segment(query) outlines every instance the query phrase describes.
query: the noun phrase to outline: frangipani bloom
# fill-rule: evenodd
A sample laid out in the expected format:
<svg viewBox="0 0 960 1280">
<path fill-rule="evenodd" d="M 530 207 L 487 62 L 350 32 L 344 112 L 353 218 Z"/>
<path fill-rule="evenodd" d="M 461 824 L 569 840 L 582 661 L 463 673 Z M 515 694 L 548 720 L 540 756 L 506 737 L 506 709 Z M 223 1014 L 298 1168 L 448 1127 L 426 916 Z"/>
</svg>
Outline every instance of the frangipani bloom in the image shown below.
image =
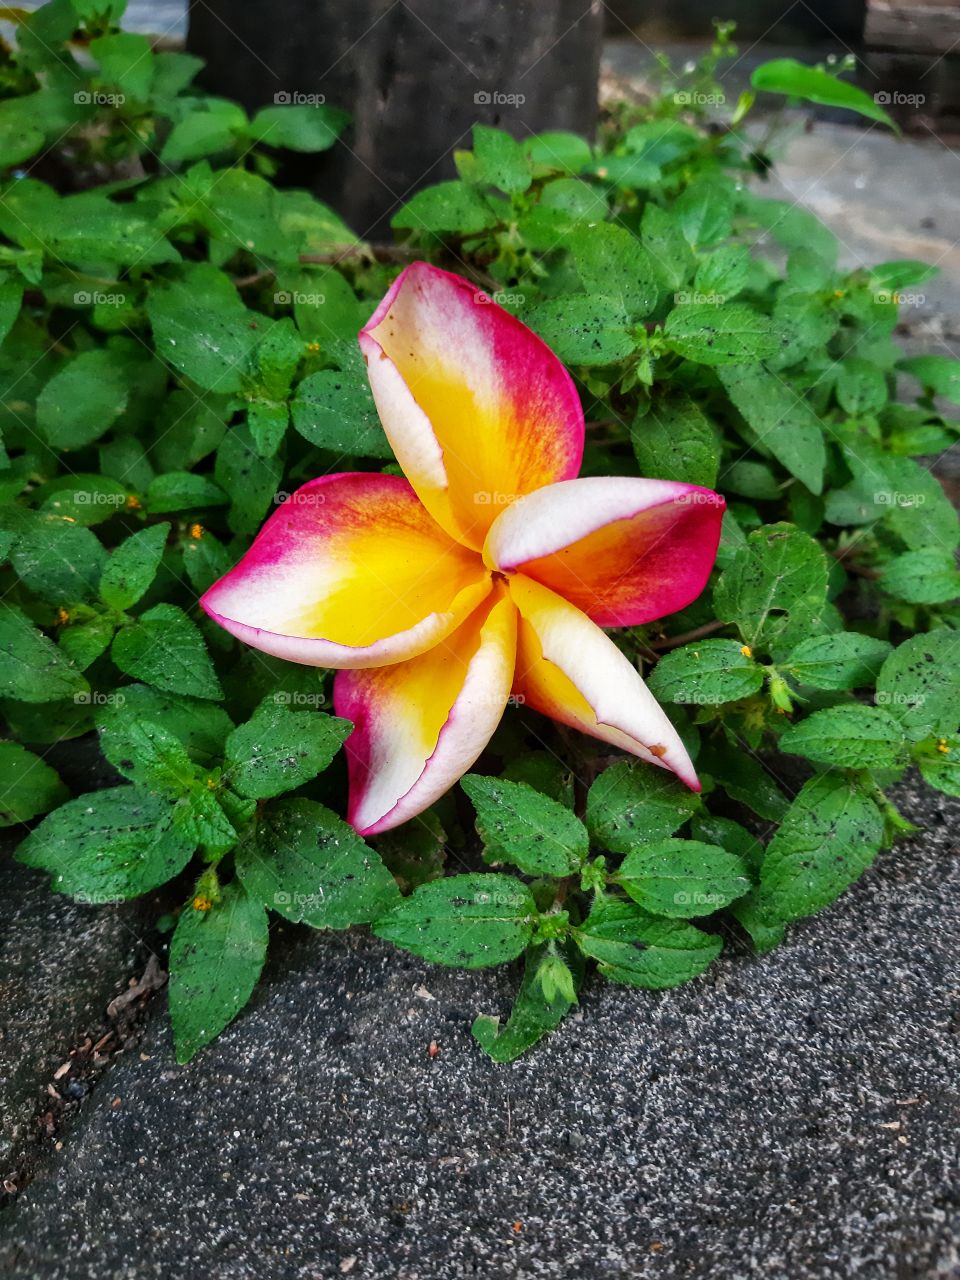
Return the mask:
<svg viewBox="0 0 960 1280">
<path fill-rule="evenodd" d="M 601 629 L 643 624 L 684 607 L 699 595 L 714 563 L 724 503 L 716 493 L 689 484 L 631 477 L 579 478 L 585 423 L 578 394 L 564 366 L 538 337 L 463 279 L 420 262 L 401 273 L 359 336 L 380 418 L 405 477 L 374 473 L 326 474 L 302 487 L 271 516 L 243 560 L 204 595 L 203 608 L 229 632 L 267 653 L 304 664 L 337 668 L 334 709 L 355 724 L 347 743 L 350 787 L 348 819 L 361 834 L 379 834 L 419 814 L 471 767 L 490 739 L 511 695 L 540 712 L 675 773 L 697 791 L 696 771 L 677 733 L 626 656 Z"/>
</svg>

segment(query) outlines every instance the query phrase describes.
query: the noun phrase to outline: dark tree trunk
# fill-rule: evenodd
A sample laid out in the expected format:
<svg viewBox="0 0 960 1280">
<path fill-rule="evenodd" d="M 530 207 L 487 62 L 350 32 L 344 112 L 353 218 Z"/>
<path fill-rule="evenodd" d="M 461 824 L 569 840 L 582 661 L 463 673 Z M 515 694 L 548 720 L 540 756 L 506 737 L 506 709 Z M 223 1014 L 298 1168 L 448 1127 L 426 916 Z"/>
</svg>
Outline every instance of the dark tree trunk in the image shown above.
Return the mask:
<svg viewBox="0 0 960 1280">
<path fill-rule="evenodd" d="M 594 130 L 603 5 L 582 0 L 268 0 L 197 0 L 190 5 L 188 48 L 208 62 L 201 82 L 213 93 L 235 98 L 251 109 L 280 100 L 276 95 L 315 94 L 350 111 L 354 123 L 334 152 L 291 160 L 282 177 L 308 187 L 339 210 L 362 237 L 381 236 L 388 232 L 390 215 L 417 188 L 453 175 L 452 150 L 470 145 L 470 127 L 478 121 L 503 127 L 519 139 L 545 129 L 568 129 L 590 137 Z"/>
</svg>

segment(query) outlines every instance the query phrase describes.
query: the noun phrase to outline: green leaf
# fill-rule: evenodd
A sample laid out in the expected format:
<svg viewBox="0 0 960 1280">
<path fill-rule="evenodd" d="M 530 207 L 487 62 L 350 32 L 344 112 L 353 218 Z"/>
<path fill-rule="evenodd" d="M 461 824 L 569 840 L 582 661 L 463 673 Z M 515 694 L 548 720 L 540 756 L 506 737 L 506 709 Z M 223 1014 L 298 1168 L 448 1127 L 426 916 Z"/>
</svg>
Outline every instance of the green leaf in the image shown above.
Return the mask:
<svg viewBox="0 0 960 1280">
<path fill-rule="evenodd" d="M 226 740 L 234 726 L 225 710 L 208 702 L 160 690 L 145 684 L 127 684 L 118 690 L 113 700 L 98 711 L 97 721 L 102 729 L 113 716 L 151 721 L 172 733 L 184 745 L 191 760 L 205 768 L 220 760 L 224 752 Z"/>
<path fill-rule="evenodd" d="M 897 365 L 898 369 L 916 378 L 926 390 L 960 404 L 960 360 L 941 355 L 919 355 L 901 359 Z"/>
<path fill-rule="evenodd" d="M 596 844 L 619 854 L 628 854 L 636 847 L 669 837 L 687 820 L 700 804 L 699 797 L 666 773 L 637 760 L 618 760 L 600 773 L 591 786 L 587 797 L 586 820 L 591 837 Z"/>
<path fill-rule="evenodd" d="M 351 730 L 351 722 L 316 711 L 292 711 L 275 697 L 267 697 L 249 721 L 232 732 L 226 743 L 226 763 L 230 783 L 241 795 L 260 800 L 294 789 L 309 781 L 328 766 Z"/>
<path fill-rule="evenodd" d="M 150 93 L 153 76 L 153 56 L 150 41 L 146 36 L 131 32 L 117 32 L 91 40 L 89 47 L 100 68 L 99 80 L 107 85 L 120 89 L 124 95 L 145 103 Z"/>
<path fill-rule="evenodd" d="M 186 794 L 197 780 L 197 771 L 180 739 L 162 724 L 143 719 L 135 708 L 126 709 L 123 691 L 118 691 L 115 705 L 99 709 L 94 717 L 100 734 L 100 746 L 105 757 L 124 777 L 147 790 L 160 792 L 176 799 Z"/>
<path fill-rule="evenodd" d="M 649 688 L 659 700 L 700 705 L 715 705 L 749 696 L 763 685 L 764 671 L 736 640 L 708 639 L 667 653 L 660 658 L 648 680 Z"/>
<path fill-rule="evenodd" d="M 753 812 L 770 821 L 780 821 L 788 808 L 788 801 L 760 761 L 751 754 L 745 743 L 738 742 L 735 748 L 730 743 L 722 746 L 706 742 L 696 761 L 701 776 L 705 773 L 720 781 L 730 798 L 744 804 Z"/>
<path fill-rule="evenodd" d="M 519 194 L 527 190 L 532 180 L 531 166 L 520 144 L 504 131 L 479 124 L 473 126 L 474 160 L 473 180 L 482 185 L 491 185 L 508 194 Z"/>
<path fill-rule="evenodd" d="M 33 626 L 25 614 L 14 606 L 0 602 L 0 697 L 28 703 L 43 703 L 78 697 L 89 697 L 87 681 L 49 638 Z"/>
<path fill-rule="evenodd" d="M 882 663 L 891 650 L 890 642 L 851 632 L 842 632 L 836 634 L 809 638 L 798 645 L 784 662 L 783 668 L 802 683 L 821 689 L 853 689 L 874 685 Z"/>
<path fill-rule="evenodd" d="M 24 282 L 10 278 L 0 281 L 0 345 L 6 337 L 15 322 L 20 311 L 24 290 Z"/>
<path fill-rule="evenodd" d="M 665 989 L 679 985 L 703 973 L 723 949 L 721 939 L 684 922 L 653 917 L 633 903 L 610 897 L 598 898 L 585 922 L 575 931 L 575 938 L 582 951 L 598 961 L 599 971 L 610 980 L 648 989 Z"/>
<path fill-rule="evenodd" d="M 19 847 L 15 857 L 26 865 L 50 872 L 52 888 L 82 901 L 101 904 L 131 898 L 148 892 L 176 876 L 188 862 L 196 844 L 174 823 L 174 809 L 168 799 L 133 786 L 117 786 L 75 798 L 44 818 Z"/>
<path fill-rule="evenodd" d="M 416 193 L 392 218 L 391 227 L 400 230 L 412 230 L 437 234 L 450 233 L 474 235 L 496 225 L 500 217 L 477 190 L 464 182 L 448 181 L 428 187 Z"/>
<path fill-rule="evenodd" d="M 723 848 L 691 840 L 671 839 L 633 849 L 625 858 L 614 878 L 638 904 L 651 914 L 682 918 L 708 915 L 748 892 L 752 887 L 746 864 L 736 855 Z"/>
<path fill-rule="evenodd" d="M 107 554 L 94 533 L 62 517 L 40 512 L 18 512 L 18 533 L 10 553 L 10 559 L 23 584 L 39 598 L 55 606 L 68 606 L 95 596 L 102 568 L 107 559 Z"/>
<path fill-rule="evenodd" d="M 241 425 L 232 428 L 224 438 L 217 451 L 214 474 L 217 482 L 232 499 L 227 520 L 233 532 L 252 533 L 257 531 L 267 511 L 274 500 L 283 474 L 283 459 L 279 456 L 265 458 L 260 456 L 248 426 Z"/>
<path fill-rule="evenodd" d="M 869 269 L 871 285 L 877 290 L 896 291 L 911 285 L 923 283 L 939 274 L 939 268 L 923 262 L 911 260 L 896 260 L 889 262 L 871 265 Z"/>
<path fill-rule="evenodd" d="M 240 391 L 244 374 L 249 370 L 251 354 L 270 322 L 247 311 L 227 276 L 206 264 L 193 264 L 182 280 L 155 285 L 149 293 L 146 304 L 157 352 L 179 372 L 206 389 L 226 393 Z"/>
<path fill-rule="evenodd" d="M 852 704 L 828 708 L 817 712 L 787 729 L 778 742 L 782 751 L 803 756 L 816 762 L 839 767 L 877 769 L 894 768 L 901 760 L 904 746 L 902 730 L 896 719 L 882 708 Z"/>
<path fill-rule="evenodd" d="M 876 701 L 897 717 L 908 740 L 916 742 L 931 736 L 943 736 L 955 733 L 960 719 L 960 632 L 942 629 L 911 637 L 891 653 L 884 663 L 876 683 Z"/>
<path fill-rule="evenodd" d="M 7 827 L 20 823 L 25 823 L 65 802 L 70 794 L 55 770 L 38 756 L 14 742 L 0 742 L 0 827 Z"/>
<path fill-rule="evenodd" d="M 343 820 L 319 803 L 305 799 L 286 799 L 264 810 L 236 851 L 237 873 L 250 896 L 289 920 L 318 928 L 341 929 L 380 918 L 401 901 L 395 881 L 378 856 Z"/>
<path fill-rule="evenodd" d="M 683 285 L 694 272 L 695 258 L 675 217 L 652 201 L 648 201 L 644 208 L 641 225 L 641 242 L 649 253 L 662 289 L 672 293 Z"/>
<path fill-rule="evenodd" d="M 523 319 L 565 362 L 576 365 L 595 366 L 616 363 L 633 352 L 634 341 L 626 331 L 629 318 L 618 303 L 611 298 L 576 294 L 546 300 L 526 309 Z"/>
<path fill-rule="evenodd" d="M 586 828 L 568 808 L 524 783 L 517 783 L 479 775 L 469 775 L 461 780 L 461 785 L 475 806 L 477 829 L 484 844 L 484 857 L 491 862 L 510 862 L 527 874 L 564 877 L 576 871 L 583 863 L 589 851 L 589 838 Z"/>
<path fill-rule="evenodd" d="M 341 134 L 349 119 L 347 113 L 337 108 L 320 104 L 299 105 L 294 103 L 263 107 L 256 114 L 246 130 L 246 135 L 251 141 L 263 143 L 276 147 L 311 153 L 329 149 Z"/>
<path fill-rule="evenodd" d="M 749 535 L 747 544 L 723 573 L 714 590 L 714 602 L 717 616 L 726 622 L 736 623 L 746 644 L 761 654 L 790 648 L 819 628 L 826 608 L 828 569 L 825 553 L 814 539 L 787 524 L 775 524 L 755 531 Z"/>
<path fill-rule="evenodd" d="M 178 1063 L 186 1063 L 229 1024 L 248 1001 L 265 962 L 268 939 L 267 912 L 237 883 L 227 885 L 219 899 L 205 911 L 188 904 L 182 912 L 170 945 L 169 1005 Z"/>
<path fill-rule="evenodd" d="M 126 540 L 113 552 L 102 573 L 100 583 L 100 596 L 105 603 L 116 609 L 125 610 L 137 602 L 149 588 L 158 570 L 170 528 L 168 523 L 164 522 L 139 531 Z"/>
<path fill-rule="evenodd" d="M 374 934 L 432 962 L 464 968 L 488 967 L 511 960 L 523 952 L 530 942 L 537 917 L 536 906 L 528 888 L 512 876 L 490 873 L 455 876 L 421 885 L 414 893 L 373 924 Z"/>
<path fill-rule="evenodd" d="M 547 955 L 547 947 L 532 947 L 526 955 L 523 979 L 507 1023 L 501 1029 L 499 1018 L 485 1015 L 477 1016 L 471 1028 L 473 1037 L 493 1061 L 500 1063 L 513 1061 L 559 1025 L 574 1004 L 559 994 L 551 1002 L 545 998 L 538 974 L 541 965 Z"/>
<path fill-rule="evenodd" d="M 761 882 L 758 889 L 734 908 L 734 914 L 770 927 L 814 913 L 830 903 L 872 863 L 883 839 L 883 819 L 876 805 L 859 784 L 842 775 L 828 773 L 809 780 L 799 792 L 770 843 L 761 868 Z"/>
<path fill-rule="evenodd" d="M 145 612 L 137 621 L 122 628 L 114 639 L 111 652 L 114 661 L 121 670 L 137 679 L 167 691 L 207 699 L 220 699 L 222 692 L 199 629 L 181 609 L 168 604 L 160 604 Z"/>
<path fill-rule="evenodd" d="M 227 548 L 212 534 L 204 528 L 193 528 L 189 537 L 181 543 L 184 566 L 191 583 L 198 595 L 202 595 L 221 577 L 233 567 L 235 558 Z"/>
<path fill-rule="evenodd" d="M 592 155 L 589 143 L 576 134 L 562 131 L 546 131 L 525 138 L 521 144 L 525 153 L 536 167 L 546 170 L 562 171 L 571 174 L 579 174 L 590 162 Z"/>
<path fill-rule="evenodd" d="M 960 573 L 957 568 L 953 551 L 937 548 L 919 548 L 896 557 L 884 566 L 880 579 L 883 590 L 907 602 L 927 605 L 952 602 L 960 596 Z"/>
<path fill-rule="evenodd" d="M 675 480 L 712 488 L 716 482 L 720 458 L 720 441 L 716 430 L 697 404 L 684 391 L 673 391 L 652 399 L 646 412 L 641 409 L 631 427 L 631 441 L 641 476 Z"/>
<path fill-rule="evenodd" d="M 748 220 L 764 230 L 780 245 L 788 250 L 803 249 L 816 254 L 831 268 L 835 266 L 838 252 L 838 238 L 812 213 L 798 204 L 764 197 L 745 188 L 739 194 L 739 210 Z"/>
<path fill-rule="evenodd" d="M 612 223 L 601 222 L 587 227 L 568 238 L 567 244 L 573 255 L 576 268 L 585 289 L 592 298 L 602 297 L 612 300 L 618 311 L 632 318 L 641 318 L 651 314 L 656 304 L 658 291 L 650 256 L 636 237 L 623 227 Z"/>
<path fill-rule="evenodd" d="M 770 319 L 742 302 L 718 305 L 691 303 L 678 306 L 667 317 L 664 334 L 669 346 L 687 359 L 710 366 L 758 361 L 776 355 L 783 341 Z"/>
<path fill-rule="evenodd" d="M 695 250 L 714 245 L 727 237 L 730 233 L 734 208 L 734 192 L 730 183 L 701 179 L 690 184 L 682 193 L 674 204 L 672 211 L 687 242 Z"/>
<path fill-rule="evenodd" d="M 392 458 L 393 454 L 379 419 L 368 382 L 361 367 L 344 371 L 329 369 L 310 374 L 299 383 L 291 408 L 293 424 L 296 430 L 315 446 L 361 457 Z"/>
<path fill-rule="evenodd" d="M 154 477 L 148 487 L 145 500 L 145 508 L 151 515 L 166 514 L 224 504 L 227 500 L 227 496 L 220 487 L 205 476 L 183 471 L 171 471 Z"/>
<path fill-rule="evenodd" d="M 896 128 L 894 122 L 872 97 L 856 86 L 840 80 L 835 75 L 817 67 L 805 65 L 792 58 L 779 58 L 761 64 L 752 71 L 751 82 L 754 89 L 786 95 L 822 105 L 849 109 L 868 118 Z"/>
<path fill-rule="evenodd" d="M 826 455 L 822 429 L 819 420 L 807 402 L 787 383 L 775 374 L 754 366 L 733 366 L 718 370 L 718 375 L 732 402 L 743 416 L 759 446 L 771 452 L 785 467 L 814 493 L 821 493 Z"/>
<path fill-rule="evenodd" d="M 920 772 L 925 782 L 936 789 L 953 796 L 960 796 L 960 736 L 942 737 L 930 755 L 921 756 L 918 761 Z"/>
<path fill-rule="evenodd" d="M 85 670 L 105 652 L 109 646 L 116 629 L 116 623 L 112 618 L 101 616 L 92 618 L 85 622 L 66 626 L 60 632 L 58 639 L 59 648 L 79 670 Z"/>
<path fill-rule="evenodd" d="M 752 874 L 758 871 L 764 852 L 764 848 L 759 839 L 736 821 L 709 813 L 703 808 L 693 815 L 691 823 L 691 833 L 694 839 L 713 845 L 718 845 L 741 858 Z"/>
<path fill-rule="evenodd" d="M 52 515 L 68 518 L 70 522 L 87 527 L 106 521 L 126 507 L 129 494 L 128 486 L 105 476 L 81 473 L 75 475 L 58 477 L 44 486 L 41 492 L 45 495 L 40 509 Z"/>
<path fill-rule="evenodd" d="M 238 148 L 247 128 L 247 115 L 237 104 L 222 99 L 208 98 L 195 100 L 191 110 L 174 127 L 161 150 L 160 159 L 163 164 L 175 167 L 210 156 L 227 154 Z"/>
<path fill-rule="evenodd" d="M 882 369 L 868 361 L 857 357 L 849 357 L 840 363 L 837 373 L 836 392 L 838 402 L 843 410 L 853 416 L 878 412 L 884 406 L 889 398 L 886 377 Z"/>
<path fill-rule="evenodd" d="M 747 285 L 753 262 L 747 249 L 739 245 L 727 245 L 719 248 L 699 260 L 694 281 L 694 291 L 725 303 L 735 297 Z"/>
</svg>

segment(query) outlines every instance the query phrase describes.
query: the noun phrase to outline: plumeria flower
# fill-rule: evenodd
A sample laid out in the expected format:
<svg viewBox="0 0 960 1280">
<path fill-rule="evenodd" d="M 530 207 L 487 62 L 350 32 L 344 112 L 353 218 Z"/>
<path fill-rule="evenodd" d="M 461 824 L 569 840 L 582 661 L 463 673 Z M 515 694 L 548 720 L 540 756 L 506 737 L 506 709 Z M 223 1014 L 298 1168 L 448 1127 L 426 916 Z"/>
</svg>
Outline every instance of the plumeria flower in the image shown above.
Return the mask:
<svg viewBox="0 0 960 1280">
<path fill-rule="evenodd" d="M 584 418 L 578 394 L 563 364 L 536 335 L 465 280 L 421 262 L 404 269 L 359 335 L 377 411 L 405 477 L 368 472 L 328 474 L 303 485 L 270 517 L 243 559 L 205 594 L 201 605 L 226 630 L 263 652 L 304 664 L 336 668 L 334 710 L 355 724 L 347 743 L 350 792 L 347 818 L 361 835 L 379 834 L 417 815 L 449 789 L 485 749 L 510 698 L 674 773 L 696 791 L 700 784 L 682 740 L 632 664 L 602 629 L 640 625 L 682 608 L 698 597 L 714 564 L 724 504 L 713 491 L 678 482 L 628 477 L 577 478 L 584 446 Z"/>
</svg>

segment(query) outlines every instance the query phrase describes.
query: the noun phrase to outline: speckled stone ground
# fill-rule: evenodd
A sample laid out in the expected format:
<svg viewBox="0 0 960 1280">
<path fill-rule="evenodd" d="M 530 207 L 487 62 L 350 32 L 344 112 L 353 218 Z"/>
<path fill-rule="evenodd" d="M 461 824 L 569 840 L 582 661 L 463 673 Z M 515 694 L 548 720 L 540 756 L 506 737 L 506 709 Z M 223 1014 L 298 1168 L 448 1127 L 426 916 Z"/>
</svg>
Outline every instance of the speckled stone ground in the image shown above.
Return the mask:
<svg viewBox="0 0 960 1280">
<path fill-rule="evenodd" d="M 0 1228 L 0 1273 L 53 1280 L 229 1277 L 310 1280 L 347 1274 L 370 1280 L 469 1277 L 850 1277 L 877 1280 L 957 1275 L 958 997 L 960 993 L 957 837 L 960 802 L 900 789 L 903 809 L 929 829 L 887 856 L 831 910 L 794 928 L 786 947 L 760 960 L 731 949 L 704 979 L 672 992 L 653 994 L 592 984 L 576 1017 L 540 1049 L 508 1068 L 491 1065 L 470 1041 L 473 1013 L 507 1010 L 507 977 L 439 971 L 359 935 L 321 937 L 287 928 L 274 938 L 272 965 L 248 1012 L 190 1067 L 174 1067 L 166 1021 L 159 1008 L 140 1050 L 118 1061 L 65 1145 Z"/>
<path fill-rule="evenodd" d="M 957 1134 L 960 1117 L 960 908 L 957 897 L 960 802 L 906 788 L 900 803 L 927 830 L 894 850 L 831 910 L 794 928 L 785 947 L 760 961 L 732 948 L 703 980 L 675 992 L 649 994 L 595 984 L 585 993 L 581 1012 L 539 1050 L 507 1068 L 490 1065 L 468 1035 L 474 1013 L 508 1011 L 511 975 L 449 973 L 422 964 L 360 934 L 324 937 L 284 926 L 274 931 L 269 972 L 244 1016 L 187 1069 L 174 1066 L 162 997 L 139 1049 L 120 1056 L 86 1102 L 59 1155 L 48 1149 L 36 1180 L 0 1218 L 0 1275 L 55 1280 L 180 1278 L 426 1280 L 466 1277 L 618 1277 L 912 1280 L 960 1276 Z M 821 123 L 789 151 L 771 193 L 805 202 L 839 232 L 845 265 L 907 255 L 939 261 L 944 273 L 904 315 L 911 347 L 949 351 L 960 339 L 957 154 L 937 139 L 901 144 L 877 131 Z M 137 928 L 111 908 L 81 908 L 46 894 L 37 876 L 0 870 L 0 1154 L 13 1161 L 45 1080 L 143 956 Z M 620 74 L 641 76 L 645 54 L 618 41 L 606 57 Z M 132 10 L 141 28 L 166 29 L 181 8 L 163 5 L 161 27 L 142 4 Z"/>
</svg>

